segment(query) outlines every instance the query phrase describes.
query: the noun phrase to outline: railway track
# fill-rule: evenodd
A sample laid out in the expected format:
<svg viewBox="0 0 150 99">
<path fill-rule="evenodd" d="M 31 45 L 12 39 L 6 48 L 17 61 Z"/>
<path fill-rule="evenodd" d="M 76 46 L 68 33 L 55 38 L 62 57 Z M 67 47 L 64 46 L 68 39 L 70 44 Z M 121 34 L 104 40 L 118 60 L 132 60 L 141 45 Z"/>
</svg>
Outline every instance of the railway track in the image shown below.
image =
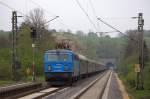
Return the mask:
<svg viewBox="0 0 150 99">
<path fill-rule="evenodd" d="M 63 89 L 65 87 L 52 87 L 49 85 L 48 84 L 39 82 L 40 83 L 28 83 L 18 84 L 10 86 L 0 88 L 0 99 L 39 99 L 53 93 Z"/>
<path fill-rule="evenodd" d="M 101 81 L 101 79 L 105 80 L 102 85 L 102 88 L 99 88 L 104 91 L 97 94 L 104 93 L 105 88 L 107 83 L 105 82 L 108 82 L 108 78 L 110 77 L 110 71 L 108 72 L 109 71 L 105 71 L 103 72 L 102 72 L 92 77 L 91 77 L 84 79 L 81 80 L 73 84 L 74 85 L 67 88 L 62 89 L 64 90 L 60 90 L 51 94 L 46 96 L 47 97 L 43 97 L 43 99 L 81 99 L 79 98 L 86 99 L 96 99 L 96 98 L 90 97 L 91 98 L 87 97 L 81 98 L 86 94 L 87 94 L 86 92 L 88 92 L 89 89 L 90 91 L 92 87 L 96 84 L 97 84 L 97 82 Z M 102 97 L 103 94 L 102 94 L 100 95 L 98 96 L 101 97 Z M 102 99 L 100 98 L 98 98 L 98 99 Z M 88 93 L 89 94 L 90 94 L 92 93 Z"/>
<path fill-rule="evenodd" d="M 0 88 L 0 97 L 3 99 L 7 98 L 8 99 L 17 99 L 15 98 L 22 99 L 42 99 L 40 98 L 46 99 L 50 99 L 48 98 L 54 99 L 52 98 L 59 99 L 89 99 L 85 97 L 88 93 L 88 91 L 92 89 L 98 82 L 99 84 L 102 79 L 105 80 L 102 82 L 103 84 L 101 88 L 101 92 L 99 92 L 99 99 L 106 99 L 101 97 L 107 97 L 107 94 L 104 94 L 107 92 L 105 92 L 107 88 L 107 81 L 108 83 L 111 75 L 111 71 L 106 71 L 108 72 L 102 72 L 102 73 L 97 75 L 97 78 L 96 75 L 94 79 L 93 80 L 90 78 L 84 79 L 76 83 L 73 84 L 75 85 L 68 87 L 52 87 L 45 84 L 44 86 L 42 83 L 31 83 L 27 84 L 19 85 L 12 87 Z M 65 95 L 61 97 L 61 94 L 65 94 Z M 89 79 L 89 81 L 87 80 Z M 95 99 L 94 97 L 93 99 Z M 65 98 L 62 98 L 63 97 Z"/>
<path fill-rule="evenodd" d="M 109 82 L 112 74 L 112 71 L 110 71 L 106 74 L 104 73 L 100 76 L 98 77 L 100 78 L 98 78 L 85 87 L 77 93 L 71 97 L 69 98 L 72 99 L 93 99 L 91 98 L 96 99 L 108 99 L 104 97 L 107 97 L 108 85 Z M 95 85 L 97 84 L 98 86 L 98 83 L 100 83 L 103 85 L 98 88 L 102 88 L 98 91 L 100 92 L 98 92 L 94 86 L 98 87 Z M 95 90 L 96 90 L 96 92 L 95 94 L 94 91 Z M 95 97 L 92 96 L 92 94 L 94 95 Z M 91 88 L 95 89 L 94 90 L 91 90 L 93 89 Z M 91 92 L 93 91 L 93 92 L 93 93 Z"/>
<path fill-rule="evenodd" d="M 13 99 L 26 95 L 40 90 L 44 89 L 48 87 L 48 85 L 43 85 L 43 83 L 39 82 L 35 83 L 27 83 L 12 85 L 13 86 L 1 87 L 0 90 L 0 98 L 3 99 L 7 99 L 5 98 L 9 99 Z"/>
</svg>

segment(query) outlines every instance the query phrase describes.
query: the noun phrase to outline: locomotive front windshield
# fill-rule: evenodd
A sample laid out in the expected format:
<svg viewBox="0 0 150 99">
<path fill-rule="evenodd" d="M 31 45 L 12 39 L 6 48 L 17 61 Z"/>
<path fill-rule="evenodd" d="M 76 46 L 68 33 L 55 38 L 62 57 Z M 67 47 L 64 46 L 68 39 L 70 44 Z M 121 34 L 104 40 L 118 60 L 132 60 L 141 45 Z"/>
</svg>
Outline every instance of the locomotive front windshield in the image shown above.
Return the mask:
<svg viewBox="0 0 150 99">
<path fill-rule="evenodd" d="M 69 59 L 69 55 L 67 54 L 48 54 L 48 61 L 68 61 Z"/>
</svg>

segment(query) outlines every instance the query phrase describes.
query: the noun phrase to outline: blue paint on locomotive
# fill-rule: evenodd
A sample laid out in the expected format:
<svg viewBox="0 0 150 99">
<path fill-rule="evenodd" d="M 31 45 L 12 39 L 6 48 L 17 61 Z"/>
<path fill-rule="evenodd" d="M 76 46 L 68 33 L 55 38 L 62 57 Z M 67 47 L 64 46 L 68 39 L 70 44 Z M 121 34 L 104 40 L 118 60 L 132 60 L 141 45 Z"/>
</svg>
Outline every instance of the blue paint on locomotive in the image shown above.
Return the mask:
<svg viewBox="0 0 150 99">
<path fill-rule="evenodd" d="M 44 69 L 46 81 L 54 82 L 59 81 L 69 81 L 67 80 L 71 79 L 73 70 L 73 59 L 74 53 L 72 51 L 66 50 L 48 50 L 50 51 L 46 51 L 44 55 Z"/>
<path fill-rule="evenodd" d="M 45 72 L 72 72 L 72 65 L 73 61 L 72 59 L 73 53 L 70 51 L 63 51 L 57 50 L 59 51 L 55 50 L 57 51 L 48 51 L 45 53 L 44 64 L 45 70 L 44 68 Z"/>
</svg>

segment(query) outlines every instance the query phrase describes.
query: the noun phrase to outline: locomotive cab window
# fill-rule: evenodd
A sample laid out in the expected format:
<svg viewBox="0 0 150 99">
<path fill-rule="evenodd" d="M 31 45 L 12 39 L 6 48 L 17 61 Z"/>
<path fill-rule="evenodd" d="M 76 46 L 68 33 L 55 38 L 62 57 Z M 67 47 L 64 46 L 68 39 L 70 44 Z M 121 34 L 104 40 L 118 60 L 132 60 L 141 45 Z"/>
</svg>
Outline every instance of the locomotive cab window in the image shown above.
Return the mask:
<svg viewBox="0 0 150 99">
<path fill-rule="evenodd" d="M 69 59 L 69 55 L 67 54 L 48 54 L 48 61 L 68 61 Z"/>
</svg>

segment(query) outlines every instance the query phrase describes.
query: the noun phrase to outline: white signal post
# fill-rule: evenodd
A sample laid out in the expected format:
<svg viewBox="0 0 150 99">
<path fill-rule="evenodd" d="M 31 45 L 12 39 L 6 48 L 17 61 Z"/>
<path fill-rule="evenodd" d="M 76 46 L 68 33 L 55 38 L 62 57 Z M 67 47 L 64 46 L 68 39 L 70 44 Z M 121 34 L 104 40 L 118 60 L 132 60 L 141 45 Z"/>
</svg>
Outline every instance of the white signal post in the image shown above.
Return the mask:
<svg viewBox="0 0 150 99">
<path fill-rule="evenodd" d="M 32 61 L 33 59 L 32 66 L 32 80 L 34 83 L 35 79 L 35 44 L 32 44 L 33 52 L 33 57 Z"/>
<path fill-rule="evenodd" d="M 33 41 L 32 45 L 33 51 L 33 57 L 32 61 L 33 59 L 32 64 L 32 80 L 34 83 L 35 79 L 35 52 L 36 42 L 36 38 L 37 37 L 32 37 Z M 47 24 L 52 21 L 60 17 L 58 16 L 56 16 L 56 17 L 44 23 L 44 25 Z M 32 32 L 38 32 L 36 30 L 34 31 L 33 29 Z M 35 29 L 37 29 L 36 27 Z M 35 36 L 35 34 L 33 35 Z"/>
</svg>

